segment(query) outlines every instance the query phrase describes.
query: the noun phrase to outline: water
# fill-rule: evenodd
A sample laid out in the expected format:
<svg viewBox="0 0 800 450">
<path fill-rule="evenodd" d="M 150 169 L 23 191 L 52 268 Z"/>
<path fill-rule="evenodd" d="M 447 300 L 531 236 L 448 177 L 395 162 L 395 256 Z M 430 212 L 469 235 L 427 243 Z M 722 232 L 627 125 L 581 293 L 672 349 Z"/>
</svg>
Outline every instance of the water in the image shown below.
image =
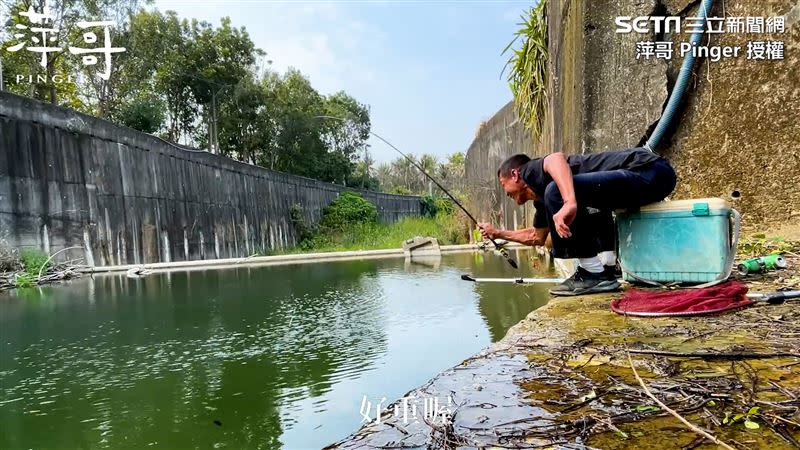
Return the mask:
<svg viewBox="0 0 800 450">
<path fill-rule="evenodd" d="M 440 265 L 411 264 L 399 259 L 354 261 L 158 274 L 137 280 L 115 275 L 86 278 L 67 284 L 0 294 L 0 448 L 215 448 L 316 449 L 345 437 L 360 426 L 362 399 L 385 405 L 504 336 L 507 329 L 547 301 L 546 286 L 468 283 L 458 279 L 462 273 L 491 277 L 534 276 L 526 252 L 515 253 L 522 270 L 511 269 L 502 258 L 488 254 L 463 253 L 443 256 Z"/>
</svg>

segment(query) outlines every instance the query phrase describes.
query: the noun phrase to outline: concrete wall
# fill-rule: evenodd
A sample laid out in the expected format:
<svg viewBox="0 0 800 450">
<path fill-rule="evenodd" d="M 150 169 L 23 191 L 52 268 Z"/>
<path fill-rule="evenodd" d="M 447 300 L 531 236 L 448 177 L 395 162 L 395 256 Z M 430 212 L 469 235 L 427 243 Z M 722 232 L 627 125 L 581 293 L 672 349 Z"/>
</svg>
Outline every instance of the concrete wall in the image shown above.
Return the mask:
<svg viewBox="0 0 800 450">
<path fill-rule="evenodd" d="M 532 206 L 528 205 L 521 207 L 507 197 L 497 180 L 496 171 L 501 162 L 509 156 L 519 153 L 534 154 L 535 152 L 530 135 L 519 122 L 512 103 L 508 103 L 488 121 L 482 124 L 477 136 L 467 151 L 465 157 L 465 175 L 468 181 L 467 186 L 470 205 L 477 215 L 478 220 L 483 220 L 502 225 L 509 229 L 515 228 L 515 220 L 519 228 L 532 220 Z"/>
<path fill-rule="evenodd" d="M 778 224 L 800 222 L 800 0 L 724 0 L 715 2 L 713 15 L 722 16 L 723 12 L 728 16 L 761 16 L 784 15 L 786 28 L 783 34 L 715 34 L 711 42 L 722 45 L 740 45 L 746 53 L 748 40 L 769 41 L 785 41 L 785 59 L 773 61 L 747 60 L 746 55 L 713 63 L 703 60 L 697 65 L 681 121 L 664 152 L 677 167 L 679 180 L 675 195 L 682 198 L 717 196 L 731 200 L 742 213 L 744 224 L 768 228 Z M 740 194 L 738 198 L 731 197 L 735 190 Z"/>
<path fill-rule="evenodd" d="M 13 246 L 39 248 L 50 253 L 72 246 L 81 247 L 63 254 L 67 259 L 83 257 L 89 265 L 102 265 L 206 259 L 247 256 L 259 250 L 282 248 L 296 242 L 290 218 L 290 210 L 293 204 L 302 204 L 307 221 L 318 222 L 323 208 L 346 189 L 341 186 L 263 169 L 202 151 L 184 149 L 166 143 L 158 138 L 69 110 L 10 94 L 0 93 L 0 238 L 4 238 Z M 380 220 L 388 221 L 421 214 L 419 197 L 358 191 L 378 207 Z"/>
<path fill-rule="evenodd" d="M 746 56 L 715 62 L 698 59 L 678 121 L 657 150 L 675 165 L 680 179 L 673 198 L 721 197 L 731 200 L 742 213 L 745 225 L 757 226 L 800 219 L 800 70 L 800 0 L 726 0 L 716 1 L 710 16 L 786 16 L 785 34 L 711 34 L 711 45 L 741 45 L 746 53 L 747 40 L 783 40 L 786 47 L 784 61 L 747 61 Z M 672 40 L 674 49 L 689 38 L 686 33 L 662 36 L 614 33 L 616 16 L 679 15 L 683 17 L 696 16 L 699 2 L 684 0 L 561 0 L 551 0 L 548 5 L 549 71 L 548 101 L 544 133 L 533 143 L 522 129 L 509 103 L 482 127 L 466 156 L 467 180 L 483 188 L 472 193 L 474 203 L 499 223 L 512 228 L 514 211 L 521 212 L 504 200 L 494 173 L 502 159 L 520 151 L 536 157 L 555 151 L 570 153 L 595 152 L 641 145 L 657 123 L 683 60 L 676 52 L 671 60 L 636 59 L 636 41 Z M 518 221 L 517 227 L 529 225 Z"/>
</svg>

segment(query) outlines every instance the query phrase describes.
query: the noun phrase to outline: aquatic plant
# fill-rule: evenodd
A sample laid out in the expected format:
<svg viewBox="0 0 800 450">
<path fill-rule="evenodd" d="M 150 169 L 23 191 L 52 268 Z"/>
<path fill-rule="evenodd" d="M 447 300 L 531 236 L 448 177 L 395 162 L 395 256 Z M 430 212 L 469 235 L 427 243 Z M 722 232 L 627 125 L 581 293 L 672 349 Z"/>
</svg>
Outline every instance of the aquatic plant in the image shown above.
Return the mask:
<svg viewBox="0 0 800 450">
<path fill-rule="evenodd" d="M 38 278 L 40 272 L 46 271 L 50 263 L 48 255 L 40 250 L 31 249 L 21 252 L 20 257 L 20 261 L 24 274 L 33 279 Z"/>
</svg>

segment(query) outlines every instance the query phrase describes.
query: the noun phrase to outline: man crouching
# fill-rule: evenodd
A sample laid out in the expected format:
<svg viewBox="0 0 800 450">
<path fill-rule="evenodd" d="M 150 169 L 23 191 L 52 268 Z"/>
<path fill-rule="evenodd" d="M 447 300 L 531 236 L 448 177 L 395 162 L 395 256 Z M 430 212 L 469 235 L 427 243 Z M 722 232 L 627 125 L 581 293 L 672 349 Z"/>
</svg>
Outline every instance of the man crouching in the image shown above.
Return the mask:
<svg viewBox="0 0 800 450">
<path fill-rule="evenodd" d="M 665 199 L 676 186 L 676 174 L 666 159 L 644 148 L 633 148 L 623 150 L 567 156 L 560 152 L 533 159 L 523 154 L 514 155 L 503 162 L 498 170 L 498 178 L 507 195 L 521 205 L 528 201 L 533 201 L 535 212 L 532 228 L 517 230 L 499 230 L 486 223 L 478 224 L 485 238 L 500 238 L 532 246 L 543 245 L 551 230 L 552 254 L 554 258 L 577 258 L 579 262 L 576 272 L 561 284 L 549 290 L 552 295 L 578 295 L 612 291 L 620 288 L 612 266 L 604 266 L 598 255 L 601 251 L 614 249 L 608 247 L 615 239 L 612 210 L 635 208 Z"/>
</svg>

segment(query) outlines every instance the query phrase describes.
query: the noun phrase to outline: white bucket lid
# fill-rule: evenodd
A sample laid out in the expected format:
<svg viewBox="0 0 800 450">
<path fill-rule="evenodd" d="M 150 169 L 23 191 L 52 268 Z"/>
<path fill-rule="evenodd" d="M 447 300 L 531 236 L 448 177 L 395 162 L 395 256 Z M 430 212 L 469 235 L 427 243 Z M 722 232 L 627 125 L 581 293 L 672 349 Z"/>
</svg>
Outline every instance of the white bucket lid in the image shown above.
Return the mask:
<svg viewBox="0 0 800 450">
<path fill-rule="evenodd" d="M 639 209 L 642 212 L 656 212 L 679 211 L 690 211 L 694 209 L 694 205 L 703 203 L 707 204 L 710 210 L 729 210 L 731 207 L 727 201 L 721 198 L 701 198 L 699 199 L 693 199 L 665 201 L 654 203 L 643 206 Z"/>
</svg>

